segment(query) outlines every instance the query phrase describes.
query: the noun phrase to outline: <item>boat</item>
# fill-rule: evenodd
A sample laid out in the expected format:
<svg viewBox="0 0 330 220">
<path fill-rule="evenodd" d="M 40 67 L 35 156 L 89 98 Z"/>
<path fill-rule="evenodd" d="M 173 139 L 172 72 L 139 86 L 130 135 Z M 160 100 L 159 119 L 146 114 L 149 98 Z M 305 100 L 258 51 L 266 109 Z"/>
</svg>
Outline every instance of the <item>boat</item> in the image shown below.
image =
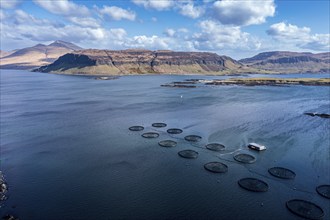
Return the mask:
<svg viewBox="0 0 330 220">
<path fill-rule="evenodd" d="M 109 77 L 101 76 L 102 77 L 97 77 L 94 79 L 99 80 L 109 80 L 110 78 Z"/>
<path fill-rule="evenodd" d="M 98 76 L 100 77 L 96 77 L 93 79 L 100 80 L 112 80 L 120 78 L 117 76 Z"/>
<path fill-rule="evenodd" d="M 263 145 L 262 145 L 255 143 L 249 143 L 248 147 L 253 150 L 261 151 L 266 150 L 266 147 Z"/>
</svg>

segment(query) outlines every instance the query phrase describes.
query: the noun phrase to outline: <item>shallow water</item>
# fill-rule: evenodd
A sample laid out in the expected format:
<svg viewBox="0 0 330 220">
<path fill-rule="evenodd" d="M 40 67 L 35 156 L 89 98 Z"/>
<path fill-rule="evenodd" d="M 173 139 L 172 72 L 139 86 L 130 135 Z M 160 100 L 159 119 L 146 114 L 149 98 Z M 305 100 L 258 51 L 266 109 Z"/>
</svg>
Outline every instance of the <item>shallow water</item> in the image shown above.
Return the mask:
<svg viewBox="0 0 330 220">
<path fill-rule="evenodd" d="M 217 78 L 209 76 L 124 76 L 116 80 L 102 81 L 93 78 L 1 70 L 1 169 L 4 173 L 9 186 L 8 199 L 0 209 L 0 214 L 13 213 L 22 219 L 157 219 L 161 218 L 212 219 L 300 219 L 285 208 L 285 202 L 292 199 L 302 199 L 311 201 L 322 207 L 325 213 L 324 219 L 330 219 L 330 201 L 316 193 L 315 188 L 319 185 L 330 183 L 330 119 L 306 116 L 304 112 L 330 113 L 330 87 L 298 86 L 268 87 L 219 86 L 201 87 L 193 89 L 159 87 L 163 84 L 193 78 Z M 247 191 L 239 187 L 237 180 L 249 177 L 258 178 L 266 182 L 270 188 L 267 192 L 259 193 Z M 284 167 L 296 172 L 295 180 L 283 180 L 269 175 L 268 169 L 277 166 Z M 228 167 L 228 172 L 217 174 L 206 171 L 203 167 L 207 162 L 224 162 Z M 248 153 L 258 158 L 254 164 L 241 164 L 232 158 L 238 153 Z M 179 157 L 177 152 L 191 148 L 198 152 L 198 159 L 187 159 Z M 267 145 L 267 151 L 259 153 L 246 148 L 249 141 Z M 220 152 L 210 151 L 203 146 L 216 142 L 226 145 L 225 150 Z M 178 146 L 170 148 L 159 147 L 158 142 L 169 139 L 176 141 Z M 202 141 L 190 143 L 183 139 L 190 134 L 202 136 Z M 142 138 L 141 134 L 149 131 L 158 132 L 161 136 L 151 139 Z M 169 134 L 165 131 L 170 128 L 182 128 L 183 134 Z M 130 131 L 128 127 L 139 125 L 146 127 L 143 131 Z M 150 126 L 156 122 L 164 122 L 168 127 L 158 128 Z"/>
</svg>

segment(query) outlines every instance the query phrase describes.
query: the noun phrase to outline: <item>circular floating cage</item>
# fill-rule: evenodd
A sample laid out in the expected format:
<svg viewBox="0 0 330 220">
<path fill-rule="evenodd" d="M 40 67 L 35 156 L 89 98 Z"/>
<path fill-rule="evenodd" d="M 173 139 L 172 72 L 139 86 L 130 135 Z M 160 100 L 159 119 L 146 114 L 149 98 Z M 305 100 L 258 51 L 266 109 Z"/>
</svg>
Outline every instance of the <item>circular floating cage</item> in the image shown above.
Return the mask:
<svg viewBox="0 0 330 220">
<path fill-rule="evenodd" d="M 177 142 L 170 140 L 162 140 L 164 141 L 160 141 L 158 144 L 163 147 L 175 147 L 177 144 Z"/>
<path fill-rule="evenodd" d="M 319 194 L 324 197 L 330 199 L 330 185 L 321 185 L 317 187 L 316 190 L 318 193 Z"/>
<path fill-rule="evenodd" d="M 264 192 L 268 191 L 268 184 L 265 182 L 261 180 L 254 178 L 243 178 L 238 181 L 239 186 L 247 190 L 255 192 Z"/>
<path fill-rule="evenodd" d="M 191 159 L 196 159 L 198 156 L 198 152 L 197 152 L 193 150 L 185 150 L 178 152 L 178 155 L 184 158 Z"/>
<path fill-rule="evenodd" d="M 159 137 L 159 134 L 155 132 L 149 132 L 142 134 L 142 137 L 147 138 L 155 138 Z"/>
<path fill-rule="evenodd" d="M 234 159 L 239 162 L 244 163 L 248 163 L 250 164 L 255 162 L 256 160 L 257 159 L 253 156 L 248 154 L 238 154 L 234 156 Z"/>
<path fill-rule="evenodd" d="M 228 171 L 228 167 L 227 165 L 220 162 L 210 162 L 206 164 L 205 163 L 204 168 L 207 170 L 214 173 L 224 173 Z"/>
<path fill-rule="evenodd" d="M 208 149 L 214 151 L 221 151 L 225 149 L 225 146 L 221 144 L 217 143 L 209 143 L 211 144 L 207 144 L 206 147 Z"/>
<path fill-rule="evenodd" d="M 270 168 L 268 171 L 270 174 L 276 177 L 284 179 L 294 179 L 296 175 L 294 172 L 288 169 L 281 167 L 272 167 L 274 168 Z"/>
<path fill-rule="evenodd" d="M 315 204 L 311 202 L 303 200 L 297 199 L 292 199 L 294 200 L 287 201 L 286 204 L 287 208 L 293 213 L 299 216 L 307 219 L 311 219 L 315 220 L 320 219 L 324 216 L 324 212 L 323 212 L 322 208 Z"/>
<path fill-rule="evenodd" d="M 142 126 L 133 126 L 128 128 L 130 129 L 128 130 L 135 131 L 140 131 L 144 130 L 144 127 Z"/>
<path fill-rule="evenodd" d="M 165 127 L 168 125 L 164 123 L 153 123 L 152 126 L 158 128 Z"/>
<path fill-rule="evenodd" d="M 169 129 L 168 128 L 167 133 L 172 134 L 179 134 L 183 132 L 183 130 L 176 128 L 170 128 L 172 129 Z"/>
<path fill-rule="evenodd" d="M 193 142 L 198 142 L 203 138 L 201 136 L 195 135 L 187 135 L 189 136 L 185 136 L 184 138 L 186 141 Z"/>
</svg>

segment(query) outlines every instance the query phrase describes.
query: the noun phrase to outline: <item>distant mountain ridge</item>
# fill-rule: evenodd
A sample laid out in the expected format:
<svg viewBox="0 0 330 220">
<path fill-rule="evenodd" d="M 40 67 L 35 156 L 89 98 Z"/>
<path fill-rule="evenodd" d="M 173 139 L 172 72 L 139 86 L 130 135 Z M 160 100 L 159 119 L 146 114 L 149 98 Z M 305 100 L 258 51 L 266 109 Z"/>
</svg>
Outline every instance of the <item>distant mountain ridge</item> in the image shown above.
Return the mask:
<svg viewBox="0 0 330 220">
<path fill-rule="evenodd" d="M 267 71 L 272 71 L 282 73 L 304 73 L 309 72 L 314 73 L 329 72 L 330 66 L 330 52 L 313 54 L 313 53 L 304 52 L 298 53 L 300 52 L 278 51 L 274 51 L 268 52 L 261 53 L 253 57 L 239 60 L 242 63 L 250 67 Z"/>
<path fill-rule="evenodd" d="M 82 48 L 74 44 L 62 41 L 55 41 L 49 45 L 39 44 L 34 46 L 21 49 L 11 52 L 5 52 L 3 57 L 1 57 L 0 62 L 0 68 L 19 69 L 32 69 L 41 66 L 49 64 L 53 62 L 61 56 L 67 53 L 82 49 Z"/>
<path fill-rule="evenodd" d="M 1 50 L 0 51 L 0 58 L 5 57 L 9 55 L 15 51 L 12 52 L 9 52 Z"/>
<path fill-rule="evenodd" d="M 57 40 L 47 46 L 60 47 L 65 47 L 71 50 L 80 50 L 84 49 L 72 43 L 59 40 Z"/>
<path fill-rule="evenodd" d="M 8 52 L 4 51 L 0 51 L 0 69 L 36 69 L 36 71 L 72 74 L 91 74 L 106 75 L 129 74 L 146 74 L 150 73 L 155 74 L 171 73 L 178 74 L 218 74 L 255 73 L 330 73 L 330 52 L 322 53 L 297 52 L 283 51 L 273 51 L 260 53 L 255 56 L 237 61 L 227 56 L 221 56 L 215 53 L 203 52 L 182 52 L 167 50 L 160 50 L 154 51 L 142 49 L 112 50 L 84 49 L 72 43 L 58 40 L 48 45 L 40 44 L 30 47 Z"/>
</svg>

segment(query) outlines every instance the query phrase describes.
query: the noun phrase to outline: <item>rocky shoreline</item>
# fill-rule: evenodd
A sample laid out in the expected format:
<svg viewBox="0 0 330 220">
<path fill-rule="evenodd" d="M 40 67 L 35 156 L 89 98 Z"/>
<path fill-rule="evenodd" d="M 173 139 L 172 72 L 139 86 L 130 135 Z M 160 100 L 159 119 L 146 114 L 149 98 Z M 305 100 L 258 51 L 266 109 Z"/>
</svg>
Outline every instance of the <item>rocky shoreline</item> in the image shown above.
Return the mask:
<svg viewBox="0 0 330 220">
<path fill-rule="evenodd" d="M 203 85 L 230 85 L 253 86 L 273 86 L 294 85 L 317 86 L 330 86 L 330 78 L 319 78 L 321 79 L 315 78 L 232 78 L 228 79 L 216 79 L 212 80 L 198 79 L 189 79 L 185 81 L 179 82 L 174 82 L 166 84 L 160 86 L 167 87 L 190 88 L 196 88 L 198 84 Z"/>
<path fill-rule="evenodd" d="M 4 202 L 7 198 L 8 187 L 3 174 L 1 170 L 0 173 L 0 209 Z M 19 220 L 19 218 L 18 218 L 13 215 L 9 214 L 5 214 L 1 219 L 6 220 Z"/>
<path fill-rule="evenodd" d="M 4 176 L 0 170 L 0 203 L 5 200 L 7 199 L 6 193 L 8 188 L 7 189 L 7 185 L 5 181 Z"/>
<path fill-rule="evenodd" d="M 318 116 L 316 117 L 326 118 L 330 118 L 330 114 L 319 113 L 315 113 L 307 112 L 303 114 L 308 115 L 313 117 Z"/>
</svg>

